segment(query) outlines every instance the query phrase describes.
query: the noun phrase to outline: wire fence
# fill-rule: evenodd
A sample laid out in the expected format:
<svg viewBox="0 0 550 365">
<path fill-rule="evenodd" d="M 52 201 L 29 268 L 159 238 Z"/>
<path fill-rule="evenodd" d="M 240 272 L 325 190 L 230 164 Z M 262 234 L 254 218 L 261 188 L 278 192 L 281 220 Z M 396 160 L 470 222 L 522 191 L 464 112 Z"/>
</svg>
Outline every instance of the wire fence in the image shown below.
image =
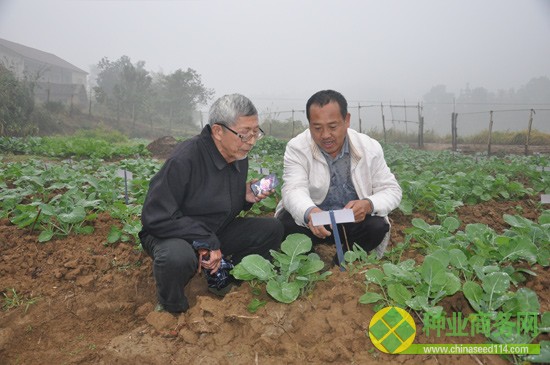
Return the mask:
<svg viewBox="0 0 550 365">
<path fill-rule="evenodd" d="M 409 144 L 419 148 L 430 148 L 425 144 L 444 144 L 454 151 L 465 150 L 467 145 L 476 145 L 476 150 L 485 149 L 489 155 L 494 152 L 493 145 L 502 144 L 502 137 L 505 133 L 511 136 L 505 144 L 522 146 L 524 154 L 530 153 L 533 145 L 550 144 L 549 137 L 539 139 L 541 132 L 550 134 L 550 104 L 501 104 L 479 103 L 472 105 L 449 103 L 411 103 L 404 100 L 400 102 L 353 101 L 347 105 L 351 116 L 351 127 L 386 143 L 396 142 Z M 268 135 L 288 140 L 307 128 L 306 111 L 302 108 L 289 108 L 282 110 L 260 110 L 260 120 L 262 127 Z M 195 124 L 197 130 L 206 124 L 207 111 L 200 111 L 194 118 L 194 123 L 161 123 L 153 117 L 146 121 L 141 121 L 142 127 L 146 127 L 152 135 L 189 135 L 195 133 L 191 125 Z M 108 111 L 102 110 L 96 106 L 94 114 L 108 115 Z"/>
</svg>

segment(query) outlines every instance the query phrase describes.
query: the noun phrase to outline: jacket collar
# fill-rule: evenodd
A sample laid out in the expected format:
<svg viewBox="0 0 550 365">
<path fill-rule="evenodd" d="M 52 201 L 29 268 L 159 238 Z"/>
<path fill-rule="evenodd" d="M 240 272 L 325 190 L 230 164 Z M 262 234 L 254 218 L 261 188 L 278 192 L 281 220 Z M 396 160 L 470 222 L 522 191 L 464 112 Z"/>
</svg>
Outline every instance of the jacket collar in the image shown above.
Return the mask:
<svg viewBox="0 0 550 365">
<path fill-rule="evenodd" d="M 203 142 L 209 155 L 217 169 L 221 170 L 229 165 L 233 166 L 237 171 L 240 171 L 240 165 L 238 160 L 230 164 L 227 162 L 218 149 L 213 140 L 211 127 L 207 124 L 203 129 L 200 134 L 200 138 Z"/>
</svg>

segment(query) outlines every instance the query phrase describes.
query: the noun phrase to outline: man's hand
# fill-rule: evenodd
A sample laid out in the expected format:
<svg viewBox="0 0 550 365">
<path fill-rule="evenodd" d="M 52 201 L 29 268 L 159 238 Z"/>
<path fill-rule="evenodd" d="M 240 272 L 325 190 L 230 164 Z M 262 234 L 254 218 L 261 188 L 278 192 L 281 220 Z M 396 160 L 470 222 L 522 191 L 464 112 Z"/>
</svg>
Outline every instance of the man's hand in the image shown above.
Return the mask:
<svg viewBox="0 0 550 365">
<path fill-rule="evenodd" d="M 261 201 L 261 200 L 266 198 L 275 192 L 275 188 L 270 191 L 264 192 L 262 191 L 259 195 L 255 195 L 252 190 L 251 185 L 252 184 L 258 181 L 258 179 L 253 179 L 247 183 L 246 186 L 246 201 L 250 203 L 255 203 Z"/>
<path fill-rule="evenodd" d="M 217 249 L 219 250 L 214 250 L 210 251 L 208 260 L 201 263 L 203 268 L 210 270 L 212 274 L 216 272 L 219 268 L 221 264 L 222 255 L 221 250 Z"/>
<path fill-rule="evenodd" d="M 373 209 L 370 200 L 354 200 L 347 203 L 344 209 L 352 209 L 354 215 L 355 223 L 362 222 L 366 217 L 366 216 L 371 214 Z"/>
<path fill-rule="evenodd" d="M 331 232 L 326 229 L 323 225 L 317 226 L 312 225 L 312 221 L 311 217 L 312 213 L 318 213 L 324 211 L 317 207 L 316 207 L 311 210 L 309 215 L 308 220 L 309 221 L 308 226 L 311 232 L 316 236 L 322 239 L 324 239 L 329 236 L 331 236 Z"/>
</svg>

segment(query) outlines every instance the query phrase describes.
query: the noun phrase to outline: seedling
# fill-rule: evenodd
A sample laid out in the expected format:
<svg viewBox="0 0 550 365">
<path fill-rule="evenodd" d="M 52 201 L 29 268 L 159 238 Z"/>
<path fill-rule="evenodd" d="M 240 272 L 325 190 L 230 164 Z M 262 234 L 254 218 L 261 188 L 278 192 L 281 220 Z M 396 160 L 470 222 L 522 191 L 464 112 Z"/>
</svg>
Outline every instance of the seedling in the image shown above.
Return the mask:
<svg viewBox="0 0 550 365">
<path fill-rule="evenodd" d="M 247 256 L 230 272 L 234 277 L 240 280 L 262 282 L 266 284 L 266 290 L 269 295 L 279 302 L 290 303 L 296 300 L 300 295 L 304 295 L 313 290 L 315 283 L 320 280 L 325 280 L 332 272 L 318 273 L 324 268 L 324 263 L 316 253 L 310 253 L 312 246 L 311 239 L 304 234 L 291 234 L 281 245 L 281 252 L 270 250 L 273 259 L 273 263 L 256 254 Z"/>
<path fill-rule="evenodd" d="M 4 297 L 3 302 L 2 309 L 6 311 L 22 306 L 25 306 L 25 313 L 31 305 L 36 303 L 40 298 L 36 297 L 34 298 L 30 297 L 28 298 L 24 298 L 18 294 L 14 288 L 9 288 L 7 293 L 5 292 L 3 293 Z"/>
</svg>

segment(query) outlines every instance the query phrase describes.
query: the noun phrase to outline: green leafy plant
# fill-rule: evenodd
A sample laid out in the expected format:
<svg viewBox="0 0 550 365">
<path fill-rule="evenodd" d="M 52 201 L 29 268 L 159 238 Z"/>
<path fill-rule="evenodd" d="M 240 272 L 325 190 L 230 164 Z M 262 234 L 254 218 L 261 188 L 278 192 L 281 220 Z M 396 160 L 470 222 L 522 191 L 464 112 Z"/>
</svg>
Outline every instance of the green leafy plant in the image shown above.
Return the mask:
<svg viewBox="0 0 550 365">
<path fill-rule="evenodd" d="M 113 225 L 110 229 L 106 242 L 106 245 L 118 242 L 131 242 L 140 247 L 139 233 L 142 227 L 142 225 L 139 216 L 141 210 L 141 206 L 131 205 L 127 205 L 120 201 L 115 201 L 110 209 L 110 213 L 112 217 L 122 222 L 122 228 Z"/>
<path fill-rule="evenodd" d="M 4 297 L 3 302 L 2 309 L 6 311 L 22 306 L 25 306 L 25 313 L 31 305 L 36 303 L 40 298 L 38 297 L 30 297 L 30 296 L 26 298 L 17 293 L 17 292 L 14 288 L 10 288 L 5 292 L 3 293 Z"/>
<path fill-rule="evenodd" d="M 313 290 L 315 283 L 320 280 L 324 280 L 331 274 L 330 270 L 320 274 L 325 264 L 316 253 L 310 253 L 312 246 L 311 239 L 302 234 L 291 234 L 281 245 L 281 252 L 270 250 L 273 257 L 273 263 L 257 254 L 247 256 L 230 272 L 238 280 L 262 282 L 266 284 L 266 292 L 276 300 L 283 303 L 290 303 L 294 301 L 301 295 Z"/>
<path fill-rule="evenodd" d="M 370 255 L 363 248 L 356 244 L 354 244 L 351 250 L 344 252 L 344 259 L 347 265 L 348 271 L 351 275 L 361 270 L 370 265 L 375 264 L 379 262 L 376 252 L 372 251 Z"/>
<path fill-rule="evenodd" d="M 387 305 L 398 305 L 402 307 L 408 307 L 414 310 L 428 312 L 432 315 L 440 315 L 444 309 L 436 304 L 445 297 L 455 294 L 461 287 L 459 278 L 451 271 L 446 268 L 450 263 L 450 258 L 445 250 L 440 250 L 426 256 L 423 263 L 417 266 L 413 260 L 409 259 L 396 264 L 390 263 L 383 263 L 382 270 L 375 268 L 368 270 L 365 274 L 367 282 L 367 292 L 360 297 L 359 302 L 363 304 L 376 303 L 382 301 Z M 369 283 L 377 284 L 382 293 L 368 291 Z"/>
</svg>

